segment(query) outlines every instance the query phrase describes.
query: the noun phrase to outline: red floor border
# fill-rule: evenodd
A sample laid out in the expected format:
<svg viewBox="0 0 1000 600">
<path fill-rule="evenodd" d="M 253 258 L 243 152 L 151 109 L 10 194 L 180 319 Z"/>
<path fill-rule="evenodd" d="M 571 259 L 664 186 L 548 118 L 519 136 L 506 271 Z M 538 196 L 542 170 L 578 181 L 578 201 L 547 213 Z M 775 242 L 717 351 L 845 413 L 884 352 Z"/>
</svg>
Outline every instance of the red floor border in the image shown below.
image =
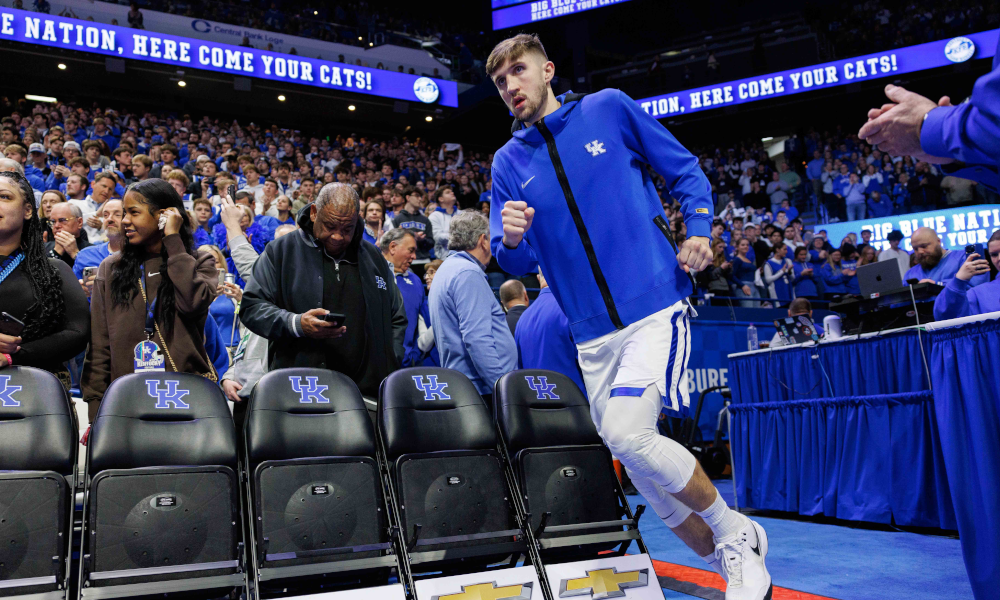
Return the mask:
<svg viewBox="0 0 1000 600">
<path fill-rule="evenodd" d="M 664 576 L 691 583 L 708 588 L 725 591 L 725 582 L 717 573 L 710 571 L 675 564 L 657 560 L 652 560 L 655 572 L 659 576 Z M 786 588 L 774 586 L 772 600 L 837 600 L 832 598 Z"/>
</svg>

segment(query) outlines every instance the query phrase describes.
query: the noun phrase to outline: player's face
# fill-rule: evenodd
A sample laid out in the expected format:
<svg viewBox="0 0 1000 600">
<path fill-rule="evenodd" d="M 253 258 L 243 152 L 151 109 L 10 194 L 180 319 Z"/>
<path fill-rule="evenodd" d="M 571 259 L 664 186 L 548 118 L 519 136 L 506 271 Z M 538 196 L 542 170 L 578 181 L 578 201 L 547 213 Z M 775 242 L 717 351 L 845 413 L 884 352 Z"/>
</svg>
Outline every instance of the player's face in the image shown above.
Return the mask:
<svg viewBox="0 0 1000 600">
<path fill-rule="evenodd" d="M 494 73 L 493 80 L 505 103 L 516 118 L 521 121 L 534 122 L 534 117 L 543 107 L 547 93 L 547 87 L 554 74 L 554 65 L 536 52 L 529 52 L 513 60 L 509 60 Z"/>
</svg>

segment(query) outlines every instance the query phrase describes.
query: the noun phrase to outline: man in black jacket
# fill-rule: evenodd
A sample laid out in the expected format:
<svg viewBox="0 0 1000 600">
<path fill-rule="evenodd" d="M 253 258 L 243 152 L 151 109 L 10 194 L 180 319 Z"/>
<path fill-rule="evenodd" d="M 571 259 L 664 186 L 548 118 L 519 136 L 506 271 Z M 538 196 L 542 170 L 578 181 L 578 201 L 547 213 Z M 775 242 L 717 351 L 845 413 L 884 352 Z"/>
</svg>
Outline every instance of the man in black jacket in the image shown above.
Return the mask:
<svg viewBox="0 0 1000 600">
<path fill-rule="evenodd" d="M 363 224 L 359 215 L 359 199 L 353 188 L 345 184 L 334 183 L 324 186 L 315 202 L 301 210 L 298 216 L 299 231 L 269 243 L 253 267 L 253 276 L 244 293 L 240 319 L 251 331 L 269 340 L 269 369 L 307 367 L 331 369 L 352 377 L 364 396 L 377 397 L 379 384 L 388 374 L 399 368 L 403 357 L 403 343 L 407 322 L 404 305 L 392 272 L 378 249 L 362 240 Z M 342 325 L 324 319 L 329 312 L 345 315 Z"/>
</svg>

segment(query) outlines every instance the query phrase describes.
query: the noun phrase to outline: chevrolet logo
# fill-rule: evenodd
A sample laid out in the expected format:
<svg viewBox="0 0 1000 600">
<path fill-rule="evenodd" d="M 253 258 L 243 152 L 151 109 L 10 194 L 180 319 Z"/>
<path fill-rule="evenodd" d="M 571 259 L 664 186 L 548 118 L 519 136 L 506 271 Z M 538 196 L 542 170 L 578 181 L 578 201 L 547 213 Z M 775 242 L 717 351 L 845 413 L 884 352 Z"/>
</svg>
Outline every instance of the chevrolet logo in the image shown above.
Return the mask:
<svg viewBox="0 0 1000 600">
<path fill-rule="evenodd" d="M 532 583 L 516 584 L 497 588 L 496 582 L 486 583 L 462 586 L 462 593 L 432 596 L 431 600 L 531 600 Z"/>
<path fill-rule="evenodd" d="M 618 573 L 616 568 L 592 570 L 587 572 L 587 577 L 561 580 L 559 598 L 566 598 L 589 595 L 595 600 L 626 597 L 625 589 L 648 586 L 648 569 Z"/>
</svg>

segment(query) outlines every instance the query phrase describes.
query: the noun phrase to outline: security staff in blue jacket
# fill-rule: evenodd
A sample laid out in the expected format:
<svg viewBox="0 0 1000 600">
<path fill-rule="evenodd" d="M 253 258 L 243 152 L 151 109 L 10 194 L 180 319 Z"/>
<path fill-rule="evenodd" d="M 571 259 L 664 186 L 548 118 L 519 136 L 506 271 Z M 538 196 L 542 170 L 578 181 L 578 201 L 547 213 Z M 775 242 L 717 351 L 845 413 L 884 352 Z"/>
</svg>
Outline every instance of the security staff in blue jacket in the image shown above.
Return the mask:
<svg viewBox="0 0 1000 600">
<path fill-rule="evenodd" d="M 550 85 L 556 71 L 537 36 L 521 34 L 496 45 L 485 68 L 515 119 L 511 140 L 495 154 L 492 168 L 491 245 L 501 268 L 520 276 L 540 266 L 547 275 L 551 291 L 569 320 L 596 427 L 611 451 L 628 470 L 634 484 L 670 528 L 728 580 L 727 600 L 762 600 L 771 594 L 771 578 L 763 564 L 768 542 L 762 527 L 729 508 L 688 450 L 657 432 L 657 419 L 665 401 L 674 409 L 687 401 L 686 365 L 691 342 L 687 298 L 693 291 L 689 272 L 704 269 L 712 260 L 709 244 L 713 207 L 711 188 L 697 161 L 665 128 L 622 92 L 609 89 L 587 96 L 568 93 L 557 98 Z M 682 248 L 674 249 L 667 220 L 647 166 L 665 178 L 669 194 L 680 201 L 688 236 Z"/>
<path fill-rule="evenodd" d="M 945 174 L 976 181 L 1000 193 L 1000 117 L 1000 51 L 994 55 L 991 72 L 978 78 L 969 101 L 952 106 L 949 96 L 944 96 L 937 102 L 892 84 L 886 85 L 885 92 L 891 102 L 869 111 L 867 123 L 861 127 L 858 136 L 893 156 L 910 155 L 919 160 L 940 165 Z"/>
</svg>

